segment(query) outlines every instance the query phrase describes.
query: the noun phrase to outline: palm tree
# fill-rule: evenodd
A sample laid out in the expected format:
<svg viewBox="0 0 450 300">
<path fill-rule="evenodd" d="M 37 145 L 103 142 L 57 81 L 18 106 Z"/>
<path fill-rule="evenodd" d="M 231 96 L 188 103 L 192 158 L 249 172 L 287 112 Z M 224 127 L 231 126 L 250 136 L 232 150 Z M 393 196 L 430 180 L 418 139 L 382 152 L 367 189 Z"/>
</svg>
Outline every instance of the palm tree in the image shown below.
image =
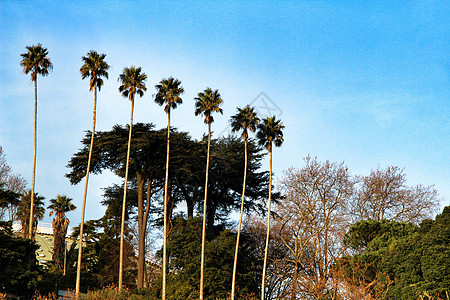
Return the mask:
<svg viewBox="0 0 450 300">
<path fill-rule="evenodd" d="M 79 295 L 80 288 L 81 272 L 82 243 L 83 229 L 84 223 L 87 192 L 90 168 L 94 139 L 96 120 L 97 90 L 98 89 L 100 91 L 103 81 L 102 77 L 106 77 L 108 79 L 108 70 L 110 66 L 104 61 L 106 54 L 99 54 L 95 51 L 91 50 L 85 57 L 81 57 L 84 63 L 80 69 L 82 79 L 89 77 L 90 79 L 89 90 L 90 92 L 94 91 L 93 123 L 93 127 L 91 135 L 91 141 L 88 159 L 88 164 L 86 172 L 86 179 L 84 191 L 80 229 L 80 237 L 78 251 L 77 275 L 76 284 L 76 295 Z"/>
<path fill-rule="evenodd" d="M 17 217 L 20 221 L 22 226 L 22 234 L 23 238 L 27 237 L 34 241 L 37 228 L 38 220 L 41 220 L 44 216 L 45 211 L 44 204 L 45 197 L 39 195 L 35 192 L 34 197 L 31 197 L 31 190 L 29 190 L 24 194 L 22 195 L 17 209 Z M 34 199 L 33 214 L 32 212 L 33 218 L 30 218 L 30 210 L 31 208 L 30 203 L 32 198 Z M 29 233 L 29 227 L 33 228 L 32 229 L 31 236 Z"/>
<path fill-rule="evenodd" d="M 131 101 L 131 116 L 129 134 L 127 153 L 126 169 L 125 174 L 123 204 L 122 210 L 121 229 L 120 245 L 119 280 L 119 290 L 123 289 L 122 288 L 123 274 L 123 254 L 125 217 L 126 207 L 126 201 L 127 187 L 129 163 L 131 142 L 132 130 L 133 117 L 134 107 L 134 101 L 136 92 L 141 98 L 146 90 L 145 82 L 148 76 L 144 73 L 141 73 L 142 70 L 141 67 L 136 68 L 134 65 L 129 68 L 124 68 L 123 73 L 119 75 L 119 81 L 121 84 L 119 88 L 119 92 L 125 97 Z"/>
<path fill-rule="evenodd" d="M 258 125 L 257 137 L 259 141 L 259 145 L 266 147 L 266 148 L 270 155 L 269 199 L 268 200 L 268 218 L 266 239 L 264 259 L 262 282 L 261 296 L 261 300 L 264 300 L 265 286 L 265 280 L 267 260 L 268 247 L 270 227 L 271 199 L 272 177 L 272 153 L 273 143 L 277 147 L 281 146 L 284 140 L 282 131 L 284 127 L 283 123 L 279 120 L 276 120 L 275 116 L 263 119 L 262 123 Z"/>
<path fill-rule="evenodd" d="M 231 117 L 231 123 L 232 131 L 235 132 L 242 130 L 242 137 L 244 141 L 245 159 L 244 175 L 243 182 L 241 204 L 240 216 L 238 228 L 233 271 L 231 299 L 234 300 L 235 296 L 235 283 L 237 268 L 237 261 L 239 244 L 241 229 L 242 219 L 244 206 L 245 190 L 246 186 L 247 166 L 248 161 L 247 154 L 248 130 L 255 132 L 256 128 L 259 123 L 259 119 L 256 115 L 254 108 L 248 105 L 242 109 L 237 107 L 238 113 Z"/>
<path fill-rule="evenodd" d="M 165 104 L 164 110 L 167 114 L 168 118 L 167 137 L 166 171 L 165 177 L 164 194 L 164 223 L 163 256 L 163 275 L 162 300 L 166 299 L 166 280 L 167 258 L 167 210 L 168 188 L 169 160 L 170 138 L 170 111 L 177 108 L 178 104 L 182 104 L 182 100 L 179 96 L 185 92 L 181 85 L 181 81 L 172 77 L 161 80 L 160 83 L 155 86 L 158 92 L 155 96 L 155 102 L 161 106 Z M 138 277 L 138 288 L 139 286 L 139 275 Z"/>
<path fill-rule="evenodd" d="M 65 213 L 76 209 L 76 206 L 72 203 L 72 199 L 64 195 L 57 195 L 56 199 L 50 199 L 50 205 L 46 208 L 51 210 L 49 216 L 55 213 L 55 217 L 52 222 L 54 241 L 53 254 L 52 258 L 55 263 L 56 267 L 61 270 L 65 267 L 64 264 L 64 257 L 66 249 L 65 243 L 65 239 L 67 232 L 68 226 L 70 222 L 66 216 Z"/>
<path fill-rule="evenodd" d="M 32 212 L 34 211 L 34 200 L 36 164 L 37 146 L 37 75 L 47 76 L 53 68 L 51 61 L 47 56 L 48 52 L 47 48 L 43 48 L 39 42 L 37 45 L 29 46 L 24 47 L 29 51 L 20 55 L 24 58 L 20 61 L 20 64 L 23 68 L 23 72 L 26 74 L 31 73 L 31 79 L 34 83 L 35 97 L 34 127 L 34 152 L 33 165 L 32 182 L 31 197 L 30 220 L 32 220 L 33 216 Z M 33 220 L 29 224 L 28 238 L 31 238 L 32 234 L 32 228 Z"/>
<path fill-rule="evenodd" d="M 206 234 L 206 221 L 207 199 L 208 178 L 209 162 L 210 152 L 211 130 L 211 124 L 214 120 L 212 113 L 217 112 L 223 114 L 223 110 L 218 106 L 222 105 L 223 101 L 218 90 L 213 91 L 210 87 L 201 92 L 197 94 L 199 95 L 193 100 L 196 100 L 195 105 L 195 116 L 201 114 L 205 117 L 204 121 L 208 126 L 208 144 L 207 153 L 206 174 L 205 183 L 204 206 L 203 224 L 202 231 L 202 240 L 201 263 L 200 286 L 200 299 L 203 300 L 203 291 L 204 269 L 205 236 Z"/>
</svg>

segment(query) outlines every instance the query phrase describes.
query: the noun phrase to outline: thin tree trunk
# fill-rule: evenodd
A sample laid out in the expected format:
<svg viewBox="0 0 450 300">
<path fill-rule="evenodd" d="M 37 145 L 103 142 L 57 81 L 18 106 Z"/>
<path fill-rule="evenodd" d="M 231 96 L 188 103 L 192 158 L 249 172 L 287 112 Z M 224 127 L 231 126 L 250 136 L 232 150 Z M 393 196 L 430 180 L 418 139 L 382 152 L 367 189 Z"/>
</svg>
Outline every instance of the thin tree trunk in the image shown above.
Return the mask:
<svg viewBox="0 0 450 300">
<path fill-rule="evenodd" d="M 244 175 L 242 191 L 241 207 L 240 214 L 237 237 L 235 253 L 234 264 L 233 268 L 232 285 L 231 299 L 234 300 L 235 296 L 235 284 L 237 269 L 237 262 L 239 245 L 241 229 L 244 205 L 245 193 L 246 184 L 247 168 L 247 140 L 244 141 L 245 149 L 245 162 Z"/>
<path fill-rule="evenodd" d="M 268 210 L 268 219 L 267 228 L 266 241 L 265 248 L 264 261 L 263 272 L 262 281 L 261 296 L 261 300 L 264 300 L 265 288 L 265 280 L 267 263 L 268 249 L 270 233 L 270 225 L 271 215 L 270 217 L 271 209 L 271 197 L 272 177 L 272 149 L 270 149 L 270 170 L 269 189 Z"/>
<path fill-rule="evenodd" d="M 33 163 L 32 184 L 31 199 L 30 212 L 29 233 L 29 238 L 33 240 L 34 242 L 33 227 L 33 218 L 34 204 L 35 182 L 36 165 L 37 147 L 37 75 L 34 79 L 35 99 L 34 125 L 34 154 Z"/>
<path fill-rule="evenodd" d="M 144 247 L 146 247 L 145 243 L 147 228 L 148 216 L 150 211 L 151 193 L 151 189 L 152 179 L 148 179 L 147 182 L 147 188 L 146 203 L 146 207 L 143 218 L 143 223 L 144 243 Z M 147 268 L 145 258 L 146 250 L 144 253 L 144 267 L 143 271 L 144 277 L 144 287 L 148 287 L 148 279 Z"/>
<path fill-rule="evenodd" d="M 131 142 L 132 132 L 133 115 L 134 107 L 134 96 L 132 96 L 131 101 L 131 116 L 129 134 L 127 153 L 126 170 L 125 174 L 124 191 L 123 201 L 122 214 L 121 226 L 120 245 L 120 250 L 119 273 L 119 282 L 118 286 L 120 292 L 122 288 L 123 278 L 124 244 L 124 232 L 125 222 L 126 202 L 127 186 L 128 176 L 129 162 Z"/>
<path fill-rule="evenodd" d="M 143 189 L 145 181 L 142 175 L 137 171 L 136 174 L 138 185 L 138 265 L 137 284 L 137 288 L 143 288 L 144 275 L 145 257 L 145 239 L 144 216 L 144 210 Z"/>
<path fill-rule="evenodd" d="M 296 298 L 297 289 L 298 275 L 298 241 L 296 237 L 295 241 L 294 260 L 295 258 L 294 265 L 294 270 L 293 287 L 291 293 L 291 300 L 295 300 Z"/>
<path fill-rule="evenodd" d="M 163 244 L 163 274 L 162 295 L 162 299 L 165 300 L 166 298 L 166 283 L 167 277 L 166 279 L 167 267 L 167 211 L 168 197 L 169 165 L 169 161 L 170 139 L 170 109 L 169 107 L 168 116 L 167 139 L 166 167 L 165 181 L 164 192 L 164 217 L 163 215 L 164 221 Z"/>
<path fill-rule="evenodd" d="M 96 121 L 96 116 L 97 94 L 97 85 L 95 82 L 94 89 L 94 96 L 93 119 L 93 126 L 91 136 L 91 140 L 89 153 L 88 160 L 88 164 L 86 172 L 86 177 L 83 200 L 81 220 L 80 229 L 78 251 L 77 271 L 76 284 L 76 289 L 75 291 L 76 295 L 77 300 L 80 292 L 81 270 L 81 266 L 82 250 L 83 245 L 82 243 L 83 237 L 83 233 L 85 214 L 86 200 L 87 196 L 88 184 L 92 154 L 93 150 L 94 140 Z"/>
<path fill-rule="evenodd" d="M 186 198 L 187 214 L 188 219 L 192 219 L 194 214 L 194 202 L 193 200 L 188 193 L 185 193 Z"/>
<path fill-rule="evenodd" d="M 209 163 L 210 151 L 211 129 L 211 125 L 212 124 L 208 123 L 208 141 L 207 156 L 206 173 L 205 184 L 204 205 L 203 225 L 202 228 L 202 241 L 201 260 L 201 264 L 200 285 L 200 299 L 203 300 L 203 293 L 204 271 L 204 259 L 206 232 L 206 221 L 207 205 L 207 201 L 208 179 Z"/>
<path fill-rule="evenodd" d="M 144 214 L 143 221 L 144 235 L 147 231 L 147 225 L 148 217 L 150 210 L 151 193 L 151 189 L 152 179 L 148 179 L 147 184 L 147 197 L 146 208 Z"/>
</svg>

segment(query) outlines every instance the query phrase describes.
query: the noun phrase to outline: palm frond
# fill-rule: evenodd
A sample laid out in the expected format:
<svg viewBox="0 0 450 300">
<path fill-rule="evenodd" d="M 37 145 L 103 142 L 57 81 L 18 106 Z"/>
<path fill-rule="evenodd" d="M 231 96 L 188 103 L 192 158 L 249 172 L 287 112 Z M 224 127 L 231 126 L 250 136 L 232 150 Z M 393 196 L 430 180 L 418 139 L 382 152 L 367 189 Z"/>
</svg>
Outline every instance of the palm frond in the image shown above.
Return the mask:
<svg viewBox="0 0 450 300">
<path fill-rule="evenodd" d="M 97 51 L 92 50 L 87 53 L 87 56 L 81 58 L 84 63 L 80 69 L 80 72 L 83 80 L 88 77 L 90 78 L 90 91 L 93 91 L 96 86 L 100 90 L 103 84 L 103 80 L 101 77 L 109 78 L 108 71 L 110 67 L 104 60 L 106 58 L 106 54 L 98 54 Z"/>
<path fill-rule="evenodd" d="M 133 100 L 136 92 L 141 98 L 146 90 L 145 80 L 146 82 L 147 76 L 145 73 L 141 73 L 142 71 L 141 67 L 135 67 L 134 65 L 129 68 L 124 68 L 123 73 L 119 75 L 119 79 L 118 79 L 121 84 L 119 87 L 119 91 L 123 96 L 127 98 L 131 101 Z"/>
<path fill-rule="evenodd" d="M 23 68 L 23 73 L 27 74 L 31 72 L 31 80 L 34 81 L 37 79 L 37 75 L 47 76 L 53 68 L 51 61 L 47 56 L 49 51 L 45 48 L 39 43 L 39 44 L 31 46 L 26 46 L 27 52 L 20 54 L 23 58 L 20 63 Z"/>
<path fill-rule="evenodd" d="M 248 137 L 248 130 L 255 132 L 260 120 L 259 119 L 256 112 L 254 107 L 250 107 L 250 105 L 245 106 L 247 107 L 241 108 L 237 108 L 238 112 L 236 115 L 232 116 L 230 120 L 232 132 L 237 132 L 242 130 L 242 136 L 245 142 Z"/>
<path fill-rule="evenodd" d="M 197 96 L 193 99 L 197 102 L 195 102 L 195 115 L 197 116 L 201 114 L 205 117 L 204 121 L 206 124 L 210 124 L 215 121 L 211 113 L 216 112 L 223 114 L 223 110 L 219 107 L 223 104 L 223 99 L 222 99 L 218 90 L 214 90 L 214 91 L 210 88 L 206 88 L 203 92 L 199 92 Z"/>
<path fill-rule="evenodd" d="M 282 130 L 285 128 L 281 120 L 276 120 L 275 116 L 269 117 L 262 120 L 262 123 L 258 125 L 258 130 L 257 134 L 258 144 L 267 148 L 268 151 L 271 152 L 273 143 L 277 147 L 281 146 L 284 141 L 283 134 Z"/>
<path fill-rule="evenodd" d="M 155 85 L 157 92 L 155 95 L 155 102 L 161 106 L 165 105 L 164 109 L 167 114 L 171 109 L 176 109 L 178 104 L 182 104 L 182 98 L 179 96 L 184 93 L 184 89 L 181 85 L 181 81 L 172 77 L 166 79 L 162 79 L 159 84 Z"/>
</svg>

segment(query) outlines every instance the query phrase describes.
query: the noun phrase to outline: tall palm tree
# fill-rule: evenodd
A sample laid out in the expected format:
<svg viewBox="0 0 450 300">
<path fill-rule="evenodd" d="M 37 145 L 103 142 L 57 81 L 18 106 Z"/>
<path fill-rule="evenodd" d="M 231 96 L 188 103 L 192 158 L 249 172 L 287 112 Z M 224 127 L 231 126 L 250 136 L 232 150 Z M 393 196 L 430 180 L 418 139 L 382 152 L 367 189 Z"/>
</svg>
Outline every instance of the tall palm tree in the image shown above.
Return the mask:
<svg viewBox="0 0 450 300">
<path fill-rule="evenodd" d="M 29 51 L 20 55 L 24 58 L 20 61 L 20 64 L 23 68 L 23 72 L 26 74 L 31 73 L 31 79 L 34 83 L 35 97 L 34 126 L 34 152 L 33 165 L 32 182 L 31 197 L 30 220 L 34 219 L 33 218 L 34 204 L 35 179 L 36 167 L 37 145 L 37 75 L 47 76 L 53 68 L 51 61 L 47 56 L 48 52 L 47 48 L 42 47 L 42 46 L 39 42 L 37 45 L 29 46 L 24 47 Z M 32 228 L 33 220 L 29 224 L 28 237 L 31 238 L 32 234 Z"/>
<path fill-rule="evenodd" d="M 34 241 L 37 228 L 38 220 L 41 220 L 44 216 L 45 211 L 44 204 L 45 197 L 41 196 L 36 192 L 32 198 L 31 196 L 31 190 L 29 190 L 22 195 L 17 209 L 17 217 L 20 221 L 22 226 L 22 235 L 25 239 L 27 237 Z M 33 207 L 33 218 L 30 218 L 31 200 L 33 198 L 35 203 Z M 30 223 L 31 223 L 32 231 L 30 236 L 29 231 Z"/>
<path fill-rule="evenodd" d="M 70 222 L 66 216 L 65 213 L 76 209 L 76 206 L 72 203 L 72 199 L 64 195 L 57 195 L 56 199 L 51 199 L 50 202 L 51 204 L 46 208 L 51 210 L 49 216 L 55 213 L 55 217 L 52 222 L 54 241 L 53 254 L 52 258 L 56 265 L 57 269 L 63 270 L 65 266 L 64 265 L 64 257 L 66 249 L 65 245 L 65 239 L 67 232 L 68 226 Z"/>
<path fill-rule="evenodd" d="M 166 281 L 167 259 L 167 212 L 168 190 L 169 159 L 170 139 L 170 111 L 177 108 L 178 104 L 182 104 L 182 100 L 179 96 L 185 92 L 181 85 L 181 81 L 172 77 L 161 80 L 159 84 L 156 85 L 157 93 L 155 96 L 155 102 L 161 106 L 165 104 L 164 110 L 167 114 L 168 118 L 167 137 L 166 169 L 164 191 L 164 218 L 163 253 L 163 275 L 162 298 L 164 300 L 166 299 Z"/>
<path fill-rule="evenodd" d="M 196 116 L 201 114 L 205 117 L 204 121 L 208 126 L 208 142 L 207 155 L 206 174 L 205 183 L 204 206 L 203 222 L 202 233 L 202 239 L 201 262 L 200 287 L 200 299 L 203 300 L 203 292 L 204 270 L 204 258 L 205 246 L 206 224 L 207 197 L 208 179 L 209 162 L 210 152 L 211 130 L 211 124 L 214 120 L 212 113 L 217 112 L 223 114 L 223 110 L 219 107 L 222 105 L 223 101 L 218 90 L 213 91 L 211 88 L 207 88 L 202 92 L 198 93 L 197 97 L 193 99 L 196 100 L 195 105 L 195 114 Z"/>
<path fill-rule="evenodd" d="M 259 120 L 253 106 L 252 108 L 248 105 L 242 109 L 237 107 L 238 113 L 231 117 L 231 127 L 233 132 L 242 131 L 242 137 L 244 141 L 245 158 L 245 162 L 243 182 L 241 204 L 240 216 L 238 228 L 234 262 L 233 270 L 232 285 L 231 299 L 234 300 L 235 296 L 235 283 L 237 268 L 237 261 L 239 244 L 241 229 L 242 220 L 244 205 L 246 182 L 247 171 L 248 157 L 247 147 L 248 137 L 248 130 L 255 133 L 258 123 L 259 125 Z"/>
<path fill-rule="evenodd" d="M 269 152 L 270 158 L 270 170 L 268 208 L 268 218 L 266 239 L 263 270 L 262 283 L 261 296 L 261 300 L 264 300 L 266 267 L 267 263 L 268 246 L 270 231 L 271 208 L 271 204 L 272 172 L 272 155 L 273 145 L 277 147 L 281 146 L 284 140 L 283 137 L 283 132 L 284 126 L 281 120 L 276 120 L 275 116 L 263 119 L 262 123 L 258 125 L 257 137 L 259 141 L 259 145 L 266 147 L 267 151 Z"/>
<path fill-rule="evenodd" d="M 78 295 L 80 290 L 81 271 L 82 243 L 83 229 L 84 225 L 85 211 L 87 192 L 90 168 L 94 138 L 96 121 L 97 89 L 100 91 L 103 84 L 102 76 L 108 79 L 108 70 L 110 67 L 104 60 L 107 54 L 99 54 L 95 51 L 91 50 L 85 57 L 81 57 L 84 63 L 80 69 L 80 72 L 83 80 L 88 77 L 90 78 L 89 90 L 90 92 L 94 91 L 93 121 L 93 126 L 91 136 L 91 141 L 88 159 L 88 164 L 86 172 L 86 178 L 84 191 L 80 229 L 80 238 L 78 248 L 77 279 L 76 277 L 76 295 Z"/>
<path fill-rule="evenodd" d="M 126 167 L 124 183 L 124 191 L 122 212 L 121 227 L 120 247 L 119 278 L 119 290 L 123 289 L 122 288 L 123 276 L 123 256 L 125 216 L 126 208 L 126 201 L 127 187 L 130 152 L 132 132 L 132 128 L 134 107 L 134 103 L 135 95 L 138 94 L 141 98 L 146 90 L 145 82 L 148 76 L 144 73 L 141 73 L 142 71 L 141 67 L 136 68 L 134 65 L 129 68 L 124 68 L 123 73 L 119 75 L 119 81 L 121 84 L 119 88 L 119 92 L 125 97 L 131 101 L 131 114 L 128 143 Z"/>
</svg>

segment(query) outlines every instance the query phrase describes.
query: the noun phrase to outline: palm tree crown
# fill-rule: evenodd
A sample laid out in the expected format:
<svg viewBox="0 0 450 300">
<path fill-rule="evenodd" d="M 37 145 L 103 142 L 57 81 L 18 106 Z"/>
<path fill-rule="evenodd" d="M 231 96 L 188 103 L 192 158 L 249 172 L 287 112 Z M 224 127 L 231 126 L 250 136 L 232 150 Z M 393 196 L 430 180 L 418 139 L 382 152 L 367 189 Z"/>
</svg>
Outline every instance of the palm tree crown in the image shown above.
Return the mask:
<svg viewBox="0 0 450 300">
<path fill-rule="evenodd" d="M 202 114 L 206 117 L 204 121 L 206 124 L 210 124 L 215 121 L 211 113 L 216 112 L 223 114 L 223 110 L 218 106 L 222 105 L 223 101 L 218 90 L 213 91 L 210 87 L 201 92 L 197 94 L 199 95 L 193 100 L 196 100 L 195 107 L 195 116 Z"/>
<path fill-rule="evenodd" d="M 51 199 L 50 202 L 51 204 L 46 208 L 51 210 L 49 214 L 51 216 L 54 212 L 57 218 L 61 215 L 65 215 L 65 213 L 76 209 L 76 206 L 72 203 L 72 199 L 64 195 L 58 195 L 56 199 Z"/>
<path fill-rule="evenodd" d="M 155 102 L 161 106 L 165 105 L 164 109 L 167 114 L 171 108 L 174 109 L 176 108 L 178 104 L 182 104 L 182 100 L 180 95 L 184 93 L 184 89 L 181 85 L 181 81 L 172 77 L 161 80 L 155 87 L 158 91 L 155 96 Z"/>
<path fill-rule="evenodd" d="M 25 194 L 22 195 L 18 206 L 17 213 L 17 217 L 20 221 L 22 225 L 22 229 L 23 237 L 26 237 L 30 223 L 30 216 L 31 206 L 30 204 L 32 199 L 31 194 L 32 190 L 28 190 Z M 41 220 L 44 216 L 45 211 L 44 204 L 45 197 L 41 196 L 37 193 L 35 193 L 33 199 L 34 203 L 33 208 L 33 221 L 31 222 L 32 228 L 32 232 L 30 236 L 27 236 L 31 239 L 34 239 L 34 233 L 36 232 L 38 220 Z"/>
<path fill-rule="evenodd" d="M 243 130 L 242 136 L 244 141 L 247 141 L 248 137 L 248 130 L 255 132 L 260 120 L 258 118 L 254 108 L 248 105 L 242 109 L 237 107 L 238 113 L 231 117 L 231 122 L 232 132 L 236 132 L 242 130 Z"/>
<path fill-rule="evenodd" d="M 272 147 L 273 143 L 277 147 L 281 146 L 284 141 L 282 129 L 284 129 L 284 126 L 281 120 L 276 120 L 275 116 L 269 117 L 262 120 L 263 122 L 258 125 L 258 130 L 257 137 L 259 141 L 259 145 L 265 147 L 270 152 L 272 151 Z"/>
<path fill-rule="evenodd" d="M 100 77 L 104 77 L 108 79 L 108 70 L 110 67 L 104 60 L 107 54 L 98 54 L 98 51 L 91 50 L 85 57 L 81 57 L 84 63 L 80 70 L 81 75 L 83 79 L 90 77 L 90 91 L 93 91 L 96 86 L 100 90 L 104 80 Z"/>
<path fill-rule="evenodd" d="M 146 90 L 145 81 L 147 79 L 147 75 L 145 73 L 141 73 L 142 69 L 139 67 L 132 66 L 129 68 L 124 68 L 123 73 L 119 75 L 119 81 L 121 84 L 119 88 L 119 92 L 125 97 L 128 97 L 129 101 L 133 101 L 136 92 L 141 98 Z"/>
<path fill-rule="evenodd" d="M 28 52 L 21 54 L 23 58 L 20 64 L 23 68 L 23 73 L 27 74 L 31 72 L 31 80 L 36 81 L 38 75 L 46 76 L 53 68 L 51 61 L 47 56 L 48 52 L 47 48 L 42 47 L 42 46 L 39 42 L 37 45 L 29 46 L 25 46 Z"/>
</svg>

